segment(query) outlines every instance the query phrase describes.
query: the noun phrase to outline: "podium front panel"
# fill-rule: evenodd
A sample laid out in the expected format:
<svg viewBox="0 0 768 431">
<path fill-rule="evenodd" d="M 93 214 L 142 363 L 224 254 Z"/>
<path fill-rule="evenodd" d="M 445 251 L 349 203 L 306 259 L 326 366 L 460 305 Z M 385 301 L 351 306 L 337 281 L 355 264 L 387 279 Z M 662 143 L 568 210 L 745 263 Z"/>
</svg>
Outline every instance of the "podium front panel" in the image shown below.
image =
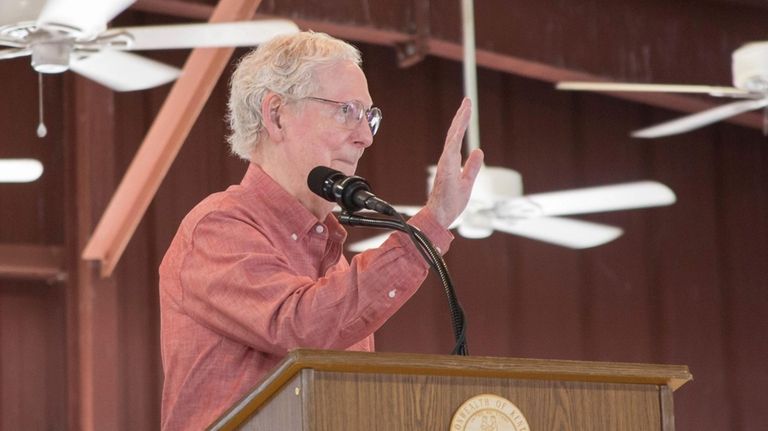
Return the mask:
<svg viewBox="0 0 768 431">
<path fill-rule="evenodd" d="M 639 431 L 662 430 L 661 402 L 658 387 L 653 385 L 531 380 L 504 380 L 488 378 L 405 375 L 382 375 L 327 372 L 315 372 L 312 389 L 308 393 L 309 421 L 305 430 L 363 430 L 380 431 L 403 430 L 448 430 L 453 416 L 466 400 L 480 394 L 494 394 L 510 400 L 523 414 L 532 430 L 544 430 Z"/>
</svg>

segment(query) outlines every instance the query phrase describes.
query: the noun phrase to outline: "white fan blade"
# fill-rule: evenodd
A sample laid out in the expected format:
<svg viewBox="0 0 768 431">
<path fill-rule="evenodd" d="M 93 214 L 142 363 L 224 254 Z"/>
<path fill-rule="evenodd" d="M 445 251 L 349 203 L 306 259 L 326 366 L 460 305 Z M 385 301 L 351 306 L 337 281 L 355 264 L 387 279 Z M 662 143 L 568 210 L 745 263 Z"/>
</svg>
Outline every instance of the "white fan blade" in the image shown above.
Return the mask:
<svg viewBox="0 0 768 431">
<path fill-rule="evenodd" d="M 754 100 L 749 100 L 734 102 L 686 116 L 667 122 L 632 132 L 631 136 L 639 138 L 654 138 L 682 133 L 714 123 L 727 118 L 753 110 L 760 109 L 768 106 L 768 98 Z"/>
<path fill-rule="evenodd" d="M 586 82 L 565 81 L 557 83 L 556 88 L 561 90 L 584 91 L 609 92 L 662 92 L 685 93 L 701 93 L 716 96 L 728 95 L 731 96 L 749 96 L 753 93 L 733 87 L 696 85 L 660 84 L 625 83 L 603 82 Z"/>
<path fill-rule="evenodd" d="M 71 62 L 70 68 L 75 72 L 99 83 L 115 91 L 130 91 L 141 90 L 158 86 L 172 81 L 178 77 L 181 72 L 180 69 L 134 54 L 109 50 L 103 50 L 85 58 Z"/>
<path fill-rule="evenodd" d="M 616 227 L 573 219 L 548 217 L 520 220 L 508 220 L 494 219 L 493 226 L 496 230 L 574 249 L 580 249 L 598 246 L 613 240 L 623 233 L 622 229 Z"/>
<path fill-rule="evenodd" d="M 415 215 L 419 211 L 424 207 L 420 206 L 395 205 L 391 206 L 399 213 L 410 217 Z M 371 210 L 363 209 L 358 212 L 358 214 L 370 215 L 378 213 Z M 341 206 L 335 205 L 332 211 L 336 213 L 341 213 L 342 211 Z"/>
<path fill-rule="evenodd" d="M 50 24 L 56 24 L 65 25 L 79 29 L 89 35 L 94 35 L 104 30 L 107 23 L 124 10 L 128 8 L 136 0 L 48 0 L 37 19 L 39 25 Z"/>
<path fill-rule="evenodd" d="M 391 232 L 374 236 L 367 239 L 348 244 L 346 247 L 349 251 L 356 252 L 361 252 L 369 249 L 378 247 L 384 243 L 391 233 Z M 399 213 L 408 216 L 413 216 L 424 207 L 421 206 L 393 205 L 393 208 Z"/>
<path fill-rule="evenodd" d="M 381 246 L 389 237 L 392 233 L 384 233 L 386 234 L 381 234 L 359 241 L 348 244 L 346 248 L 350 251 L 355 252 L 363 252 L 363 251 Z"/>
<path fill-rule="evenodd" d="M 488 225 L 486 226 L 475 224 L 470 223 L 465 221 L 464 223 L 455 223 L 459 234 L 460 235 L 465 238 L 472 239 L 483 239 L 491 236 L 494 230 L 492 226 L 492 220 L 488 218 Z"/>
<path fill-rule="evenodd" d="M 393 208 L 399 213 L 411 217 L 417 213 L 425 207 L 422 206 L 393 205 Z M 463 219 L 464 215 L 462 214 L 457 217 L 457 218 L 449 227 L 449 229 L 453 229 L 458 227 Z"/>
<path fill-rule="evenodd" d="M 24 48 L 10 48 L 6 49 L 0 50 L 0 60 L 7 59 L 15 58 L 28 55 L 31 53 L 31 50 Z"/>
<path fill-rule="evenodd" d="M 38 17 L 45 3 L 45 0 L 4 0 L 0 2 L 0 26 L 28 21 L 35 21 Z"/>
<path fill-rule="evenodd" d="M 666 186 L 660 183 L 652 181 L 635 182 L 543 193 L 528 195 L 500 203 L 498 209 L 499 215 L 514 218 L 533 218 L 547 216 L 569 215 L 611 211 L 667 205 L 674 203 L 676 199 L 674 192 Z"/>
<path fill-rule="evenodd" d="M 411 217 L 417 213 L 425 207 L 422 206 L 393 205 L 393 208 L 399 213 Z M 449 229 L 453 229 L 458 227 L 461 223 L 464 217 L 464 214 L 460 214 L 457 218 L 449 227 Z"/>
<path fill-rule="evenodd" d="M 133 38 L 133 42 L 125 48 L 116 47 L 115 49 L 140 50 L 176 49 L 203 47 L 223 47 L 254 46 L 262 43 L 276 36 L 299 32 L 298 27 L 291 20 L 271 20 L 249 21 L 226 23 L 187 24 L 152 26 L 130 27 L 112 29 L 107 33 L 127 31 Z"/>
<path fill-rule="evenodd" d="M 418 206 L 398 205 L 393 205 L 393 207 L 398 213 L 403 214 L 409 216 L 413 216 L 424 207 L 422 206 Z"/>
</svg>

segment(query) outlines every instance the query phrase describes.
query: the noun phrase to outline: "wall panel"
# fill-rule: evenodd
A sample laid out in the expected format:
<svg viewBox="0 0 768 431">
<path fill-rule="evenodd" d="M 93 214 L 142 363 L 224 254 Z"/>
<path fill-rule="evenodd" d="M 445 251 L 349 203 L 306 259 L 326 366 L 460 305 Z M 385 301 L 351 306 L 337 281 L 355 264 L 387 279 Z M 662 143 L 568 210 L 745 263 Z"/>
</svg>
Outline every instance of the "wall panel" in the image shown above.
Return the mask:
<svg viewBox="0 0 768 431">
<path fill-rule="evenodd" d="M 768 341 L 762 328 L 768 326 L 768 233 L 765 222 L 768 210 L 768 151 L 760 131 L 720 124 L 678 137 L 647 141 L 628 138 L 628 132 L 679 115 L 598 95 L 555 92 L 549 84 L 480 69 L 481 142 L 489 165 L 515 168 L 522 174 L 526 193 L 654 178 L 674 188 L 679 200 L 675 206 L 578 217 L 621 227 L 626 233 L 614 242 L 592 250 L 574 251 L 500 233 L 480 241 L 457 237 L 446 259 L 468 316 L 470 352 L 481 355 L 689 364 L 696 379 L 676 393 L 677 430 L 758 428 L 767 421 L 761 389 L 768 384 Z M 726 84 L 728 53 L 744 39 L 759 37 L 764 19 L 751 7 L 704 1 L 696 11 L 662 2 L 587 2 L 576 8 L 554 0 L 535 5 L 516 2 L 478 2 L 479 15 L 490 22 L 479 28 L 479 42 L 489 48 L 618 78 L 690 80 Z M 112 281 L 118 290 L 105 292 L 115 312 L 96 312 L 94 324 L 115 336 L 104 370 L 113 381 L 106 392 L 115 430 L 154 429 L 159 421 L 161 377 L 156 269 L 183 215 L 204 196 L 239 181 L 246 164 L 226 154 L 225 125 L 226 79 L 220 81 L 125 253 Z M 68 91 L 63 78 L 52 77 L 46 106 L 50 137 L 42 141 L 32 136 L 36 125 L 35 78 L 23 60 L 1 62 L 0 155 L 34 153 L 45 159 L 49 169 L 41 183 L 24 188 L 0 187 L 0 242 L 58 244 L 73 240 L 76 215 L 63 210 L 76 197 L 61 192 L 76 174 L 59 163 L 75 140 L 70 134 L 99 126 L 92 116 L 75 121 L 64 113 L 76 102 L 98 114 L 107 102 L 114 104 L 114 123 L 105 133 L 115 138 L 112 152 L 102 156 L 115 165 L 94 181 L 117 183 L 169 88 L 113 97 L 112 102 Z M 0 427 L 4 429 L 60 429 L 63 423 L 77 424 L 78 400 L 72 388 L 81 378 L 64 360 L 78 361 L 71 325 L 74 282 L 53 285 L 0 279 Z M 370 180 L 379 196 L 396 203 L 419 204 L 425 201 L 426 167 L 437 160 L 447 127 L 462 95 L 461 69 L 458 63 L 430 57 L 408 69 L 398 68 L 393 48 L 362 46 L 373 100 L 385 111 L 381 132 L 361 163 L 359 173 Z M 442 353 L 451 350 L 452 339 L 446 302 L 436 276 L 431 276 L 412 300 L 376 335 L 379 350 Z M 343 22 L 414 31 L 415 19 L 409 1 L 398 7 L 335 3 L 311 10 L 308 2 L 265 2 L 265 10 L 329 19 L 353 9 Z M 432 1 L 432 34 L 456 40 L 458 11 L 453 2 Z M 712 30 L 699 34 L 713 49 L 693 49 L 687 40 L 703 22 Z M 153 54 L 173 64 L 183 64 L 185 51 Z M 356 230 L 349 237 L 353 240 L 370 233 Z M 642 39 L 646 32 L 658 33 L 651 42 Z M 94 139 L 89 148 L 98 151 L 101 143 Z M 146 19 L 136 13 L 125 21 Z M 42 405 L 43 416 L 32 413 Z"/>
</svg>

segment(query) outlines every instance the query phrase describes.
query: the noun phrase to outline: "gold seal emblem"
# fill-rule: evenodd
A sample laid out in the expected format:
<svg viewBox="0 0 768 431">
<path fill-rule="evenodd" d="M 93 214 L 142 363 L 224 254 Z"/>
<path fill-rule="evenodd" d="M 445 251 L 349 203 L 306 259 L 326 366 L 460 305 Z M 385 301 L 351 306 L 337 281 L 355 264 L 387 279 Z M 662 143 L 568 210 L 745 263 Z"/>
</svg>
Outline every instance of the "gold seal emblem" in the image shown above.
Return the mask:
<svg viewBox="0 0 768 431">
<path fill-rule="evenodd" d="M 473 397 L 464 402 L 457 410 L 452 419 L 450 426 L 450 431 L 530 431 L 527 420 L 517 406 L 505 398 L 491 394 L 482 394 Z"/>
</svg>

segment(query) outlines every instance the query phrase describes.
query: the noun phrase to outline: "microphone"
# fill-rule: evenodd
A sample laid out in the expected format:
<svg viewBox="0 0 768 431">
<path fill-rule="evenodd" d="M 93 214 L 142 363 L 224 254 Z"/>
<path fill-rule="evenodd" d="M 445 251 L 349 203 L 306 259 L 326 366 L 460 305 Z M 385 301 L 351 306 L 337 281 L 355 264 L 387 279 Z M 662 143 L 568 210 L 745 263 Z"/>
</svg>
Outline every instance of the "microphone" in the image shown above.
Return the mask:
<svg viewBox="0 0 768 431">
<path fill-rule="evenodd" d="M 363 209 L 367 209 L 387 215 L 395 216 L 397 213 L 390 204 L 375 196 L 371 191 L 370 186 L 366 180 L 357 176 L 346 176 L 341 172 L 325 166 L 317 166 L 308 174 L 307 183 L 310 190 L 317 195 L 328 201 L 337 203 L 344 211 L 355 212 Z"/>
</svg>

